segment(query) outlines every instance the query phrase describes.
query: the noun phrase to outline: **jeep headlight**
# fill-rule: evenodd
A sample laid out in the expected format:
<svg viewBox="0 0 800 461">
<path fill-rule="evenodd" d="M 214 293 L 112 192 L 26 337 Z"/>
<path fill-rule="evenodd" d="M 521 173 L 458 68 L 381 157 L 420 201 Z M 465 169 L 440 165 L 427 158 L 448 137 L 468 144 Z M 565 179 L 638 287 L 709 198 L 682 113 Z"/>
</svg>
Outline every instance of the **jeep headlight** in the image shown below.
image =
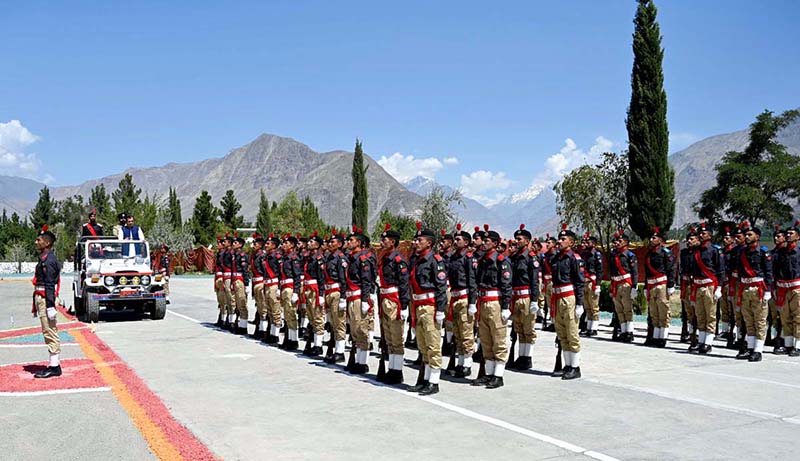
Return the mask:
<svg viewBox="0 0 800 461">
<path fill-rule="evenodd" d="M 150 276 L 146 275 L 143 275 L 141 279 L 141 284 L 147 286 L 145 285 L 149 285 L 151 281 Z"/>
<path fill-rule="evenodd" d="M 139 285 L 140 283 L 140 278 L 138 276 L 134 276 L 132 279 L 132 284 L 135 285 Z"/>
<path fill-rule="evenodd" d="M 120 276 L 119 282 L 121 285 L 125 285 L 129 282 L 128 281 L 127 277 L 123 276 L 121 278 Z"/>
<path fill-rule="evenodd" d="M 106 276 L 104 279 L 104 284 L 107 286 L 112 286 L 114 283 L 114 277 L 112 276 Z"/>
</svg>

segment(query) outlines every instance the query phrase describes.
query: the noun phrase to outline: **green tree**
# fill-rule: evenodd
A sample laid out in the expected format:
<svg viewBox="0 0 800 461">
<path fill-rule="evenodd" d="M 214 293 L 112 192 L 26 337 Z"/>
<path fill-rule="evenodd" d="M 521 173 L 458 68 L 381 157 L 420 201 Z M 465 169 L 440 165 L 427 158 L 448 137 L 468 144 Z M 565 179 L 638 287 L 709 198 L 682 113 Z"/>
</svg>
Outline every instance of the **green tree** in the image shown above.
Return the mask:
<svg viewBox="0 0 800 461">
<path fill-rule="evenodd" d="M 178 199 L 176 190 L 172 187 L 170 187 L 168 196 L 167 213 L 169 217 L 172 228 L 176 230 L 180 230 L 183 226 L 183 222 L 181 214 L 181 204 L 179 199 Z"/>
<path fill-rule="evenodd" d="M 700 200 L 694 204 L 694 209 L 702 219 L 717 224 L 724 220 L 739 222 L 747 218 L 753 226 L 761 221 L 772 222 L 785 222 L 791 218 L 792 208 L 787 202 L 798 197 L 800 193 L 800 158 L 788 153 L 785 146 L 775 141 L 778 132 L 800 116 L 800 111 L 794 110 L 787 111 L 778 116 L 767 110 L 757 116 L 756 121 L 750 125 L 749 143 L 743 152 L 733 151 L 726 153 L 716 168 L 716 185 L 702 193 Z"/>
<path fill-rule="evenodd" d="M 65 245 L 73 248 L 81 232 L 82 224 L 87 221 L 88 211 L 88 207 L 83 201 L 83 197 L 79 194 L 57 202 L 57 221 L 63 224 L 63 231 L 61 232 L 59 240 L 63 240 Z"/>
<path fill-rule="evenodd" d="M 6 220 L 0 227 L 0 253 L 6 254 L 10 247 L 16 244 L 22 245 L 30 257 L 35 256 L 35 248 L 34 241 L 39 230 L 28 224 L 27 219 L 21 219 L 17 213 L 12 213 L 11 217 Z"/>
<path fill-rule="evenodd" d="M 365 163 L 361 142 L 357 138 L 355 148 L 352 169 L 353 190 L 352 205 L 352 214 L 351 223 L 367 231 L 368 223 L 368 198 L 367 179 L 366 175 L 368 167 Z"/>
<path fill-rule="evenodd" d="M 642 238 L 648 236 L 654 225 L 667 231 L 672 224 L 675 211 L 674 172 L 668 164 L 667 96 L 663 86 L 664 80 L 662 68 L 663 54 L 659 24 L 656 19 L 657 10 L 652 0 L 640 0 L 634 22 L 633 48 L 634 58 L 631 82 L 631 98 L 626 121 L 629 142 L 628 159 L 630 177 L 627 204 L 632 230 Z"/>
<path fill-rule="evenodd" d="M 226 226 L 232 230 L 236 230 L 236 229 L 244 226 L 244 217 L 238 214 L 242 207 L 236 198 L 233 190 L 227 190 L 220 202 L 219 215 L 221 222 Z"/>
<path fill-rule="evenodd" d="M 272 230 L 270 206 L 270 202 L 266 197 L 264 190 L 261 188 L 260 193 L 259 210 L 256 219 L 256 232 L 266 237 Z"/>
<path fill-rule="evenodd" d="M 124 212 L 131 213 L 140 221 L 139 217 L 135 215 L 139 213 L 142 203 L 140 198 L 142 190 L 134 185 L 132 175 L 126 173 L 124 177 L 120 181 L 117 188 L 111 195 L 114 205 L 114 215 Z M 111 222 L 116 225 L 116 218 Z"/>
<path fill-rule="evenodd" d="M 444 229 L 449 232 L 453 230 L 457 222 L 459 222 L 459 217 L 455 210 L 454 205 L 463 205 L 463 198 L 461 193 L 458 189 L 448 193 L 439 185 L 433 187 L 423 199 L 422 210 L 420 218 L 424 226 L 432 230 L 438 235 L 440 230 Z"/>
<path fill-rule="evenodd" d="M 148 234 L 148 240 L 154 245 L 150 248 L 159 248 L 161 244 L 165 244 L 169 247 L 171 252 L 184 252 L 193 248 L 195 240 L 191 226 L 187 225 L 178 227 L 177 230 L 173 225 L 172 216 L 169 209 L 165 209 L 158 212 L 156 219 L 152 228 Z"/>
<path fill-rule="evenodd" d="M 212 202 L 212 198 L 208 192 L 203 190 L 197 199 L 193 209 L 193 215 L 191 219 L 191 228 L 196 243 L 204 245 L 207 245 L 215 241 L 215 236 L 217 229 L 217 220 L 218 212 Z"/>
<path fill-rule="evenodd" d="M 380 241 L 380 235 L 383 231 L 385 224 L 390 224 L 391 228 L 401 234 L 401 240 L 412 240 L 416 232 L 416 221 L 412 216 L 397 215 L 393 214 L 387 209 L 383 209 L 379 216 L 378 222 L 371 236 L 371 239 L 376 242 Z"/>
<path fill-rule="evenodd" d="M 608 249 L 611 237 L 618 228 L 626 228 L 628 223 L 628 214 L 625 208 L 628 173 L 627 156 L 613 153 L 604 153 L 602 162 L 597 165 L 584 165 L 573 170 L 553 187 L 556 197 L 556 210 L 562 221 L 592 233 Z"/>
<path fill-rule="evenodd" d="M 89 202 L 89 208 L 95 208 L 97 212 L 97 221 L 106 226 L 112 226 L 116 224 L 117 220 L 110 202 L 110 197 L 107 192 L 104 184 L 101 183 L 94 187 L 91 192 Z"/>
<path fill-rule="evenodd" d="M 51 198 L 49 189 L 47 186 L 43 186 L 39 193 L 39 197 L 35 206 L 30 213 L 30 218 L 32 226 L 36 229 L 40 229 L 43 225 L 47 224 L 51 226 L 55 225 L 56 215 L 56 202 Z"/>
<path fill-rule="evenodd" d="M 301 203 L 294 190 L 285 195 L 277 207 L 274 213 L 271 213 L 273 232 L 277 235 L 281 235 L 286 233 L 290 233 L 294 234 L 303 231 L 300 228 L 302 220 Z"/>
<path fill-rule="evenodd" d="M 309 235 L 315 230 L 321 233 L 328 227 L 320 217 L 318 209 L 310 197 L 306 196 L 302 201 L 300 210 L 301 218 L 300 232 L 304 235 Z"/>
<path fill-rule="evenodd" d="M 161 208 L 161 202 L 157 195 L 150 196 L 148 192 L 145 196 L 145 198 L 140 207 L 137 215 L 135 215 L 137 225 L 139 225 L 146 232 L 152 228 L 156 220 L 157 215 Z"/>
</svg>

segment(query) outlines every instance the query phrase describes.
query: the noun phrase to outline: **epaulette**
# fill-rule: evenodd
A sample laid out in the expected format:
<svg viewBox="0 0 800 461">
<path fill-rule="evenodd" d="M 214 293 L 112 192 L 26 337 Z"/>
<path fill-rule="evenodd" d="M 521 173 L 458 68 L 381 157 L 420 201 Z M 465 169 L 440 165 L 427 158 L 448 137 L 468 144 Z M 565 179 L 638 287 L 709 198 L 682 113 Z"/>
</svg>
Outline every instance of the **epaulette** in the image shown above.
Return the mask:
<svg viewBox="0 0 800 461">
<path fill-rule="evenodd" d="M 573 254 L 576 260 L 582 260 L 581 256 L 577 252 L 573 252 Z"/>
<path fill-rule="evenodd" d="M 435 260 L 438 261 L 442 261 L 443 258 L 438 254 L 435 254 L 433 255 Z"/>
</svg>

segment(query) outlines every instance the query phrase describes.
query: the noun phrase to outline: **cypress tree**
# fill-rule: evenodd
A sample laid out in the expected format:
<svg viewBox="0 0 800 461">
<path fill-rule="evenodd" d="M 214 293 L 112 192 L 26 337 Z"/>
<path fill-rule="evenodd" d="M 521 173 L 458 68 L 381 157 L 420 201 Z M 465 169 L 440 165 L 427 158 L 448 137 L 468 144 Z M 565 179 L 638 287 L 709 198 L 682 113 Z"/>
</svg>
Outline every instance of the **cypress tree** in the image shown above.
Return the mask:
<svg viewBox="0 0 800 461">
<path fill-rule="evenodd" d="M 368 166 L 365 165 L 363 152 L 361 143 L 357 138 L 356 142 L 352 170 L 353 187 L 352 210 L 352 216 L 351 223 L 367 231 L 368 219 L 368 197 L 366 173 Z"/>
<path fill-rule="evenodd" d="M 126 173 L 122 180 L 118 184 L 118 188 L 112 194 L 112 199 L 114 203 L 115 212 L 118 214 L 124 212 L 131 213 L 135 216 L 140 210 L 142 203 L 140 196 L 142 191 L 141 188 L 136 188 L 131 175 Z"/>
<path fill-rule="evenodd" d="M 629 144 L 628 156 L 629 164 L 629 177 L 627 206 L 632 230 L 642 238 L 648 237 L 654 225 L 666 232 L 672 224 L 675 211 L 674 172 L 668 164 L 667 98 L 663 85 L 663 73 L 662 69 L 663 51 L 659 26 L 656 19 L 657 10 L 652 0 L 640 0 L 634 22 L 633 48 L 634 58 L 631 81 L 632 93 L 626 121 Z"/>
<path fill-rule="evenodd" d="M 242 207 L 236 198 L 233 190 L 227 190 L 220 202 L 219 216 L 223 224 L 232 230 L 236 230 L 236 229 L 244 226 L 244 217 L 238 214 Z"/>
<path fill-rule="evenodd" d="M 171 225 L 174 230 L 179 230 L 183 224 L 181 212 L 181 206 L 180 201 L 177 197 L 177 193 L 174 188 L 170 187 L 169 190 L 168 203 L 168 207 L 167 211 L 169 219 Z"/>
<path fill-rule="evenodd" d="M 270 204 L 262 188 L 260 194 L 259 210 L 256 219 L 256 231 L 263 236 L 267 236 L 272 229 L 270 211 Z"/>
<path fill-rule="evenodd" d="M 40 191 L 38 200 L 35 206 L 30 213 L 30 220 L 33 228 L 38 230 L 44 225 L 55 226 L 56 210 L 56 205 L 50 194 L 48 186 L 44 186 Z"/>
<path fill-rule="evenodd" d="M 217 223 L 217 211 L 212 202 L 212 198 L 208 192 L 203 190 L 200 195 L 196 200 L 193 211 L 193 216 L 191 222 L 192 231 L 196 243 L 206 245 L 213 242 L 215 238 L 215 234 Z"/>
</svg>

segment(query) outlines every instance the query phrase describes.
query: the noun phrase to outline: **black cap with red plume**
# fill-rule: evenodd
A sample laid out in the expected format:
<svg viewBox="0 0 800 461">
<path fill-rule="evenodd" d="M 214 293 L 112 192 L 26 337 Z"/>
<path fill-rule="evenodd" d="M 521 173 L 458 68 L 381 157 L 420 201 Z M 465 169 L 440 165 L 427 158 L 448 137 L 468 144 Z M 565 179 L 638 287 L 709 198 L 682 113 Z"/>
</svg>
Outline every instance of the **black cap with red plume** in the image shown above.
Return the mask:
<svg viewBox="0 0 800 461">
<path fill-rule="evenodd" d="M 524 224 L 520 224 L 519 229 L 514 232 L 514 238 L 521 236 L 529 240 L 532 238 L 532 234 L 527 230 L 525 228 L 525 224 L 523 223 Z"/>
<path fill-rule="evenodd" d="M 573 230 L 568 229 L 568 224 L 566 223 L 562 223 L 561 230 L 558 235 L 559 239 L 566 236 L 572 238 L 573 240 L 577 238 L 576 234 L 572 231 Z"/>
<path fill-rule="evenodd" d="M 395 230 L 391 229 L 391 225 L 389 223 L 385 223 L 384 231 L 380 234 L 381 239 L 386 238 L 393 239 L 396 245 L 398 244 L 401 237 L 399 232 Z"/>
<path fill-rule="evenodd" d="M 795 233 L 800 233 L 800 220 L 795 220 L 794 223 L 786 228 L 785 231 L 787 233 L 791 231 Z"/>
<path fill-rule="evenodd" d="M 51 245 L 53 244 L 52 243 L 56 241 L 56 236 L 49 230 L 49 226 L 45 223 L 38 234 L 38 236 L 43 237 L 46 239 L 49 239 Z"/>
<path fill-rule="evenodd" d="M 463 230 L 462 229 L 462 224 L 457 222 L 456 226 L 456 230 L 453 235 L 454 235 L 454 238 L 458 236 L 459 236 L 467 242 L 471 242 L 471 235 L 467 232 Z"/>
<path fill-rule="evenodd" d="M 658 226 L 653 226 L 653 231 L 650 238 L 655 237 L 659 238 L 663 241 L 666 241 L 666 237 L 660 230 Z"/>
</svg>

